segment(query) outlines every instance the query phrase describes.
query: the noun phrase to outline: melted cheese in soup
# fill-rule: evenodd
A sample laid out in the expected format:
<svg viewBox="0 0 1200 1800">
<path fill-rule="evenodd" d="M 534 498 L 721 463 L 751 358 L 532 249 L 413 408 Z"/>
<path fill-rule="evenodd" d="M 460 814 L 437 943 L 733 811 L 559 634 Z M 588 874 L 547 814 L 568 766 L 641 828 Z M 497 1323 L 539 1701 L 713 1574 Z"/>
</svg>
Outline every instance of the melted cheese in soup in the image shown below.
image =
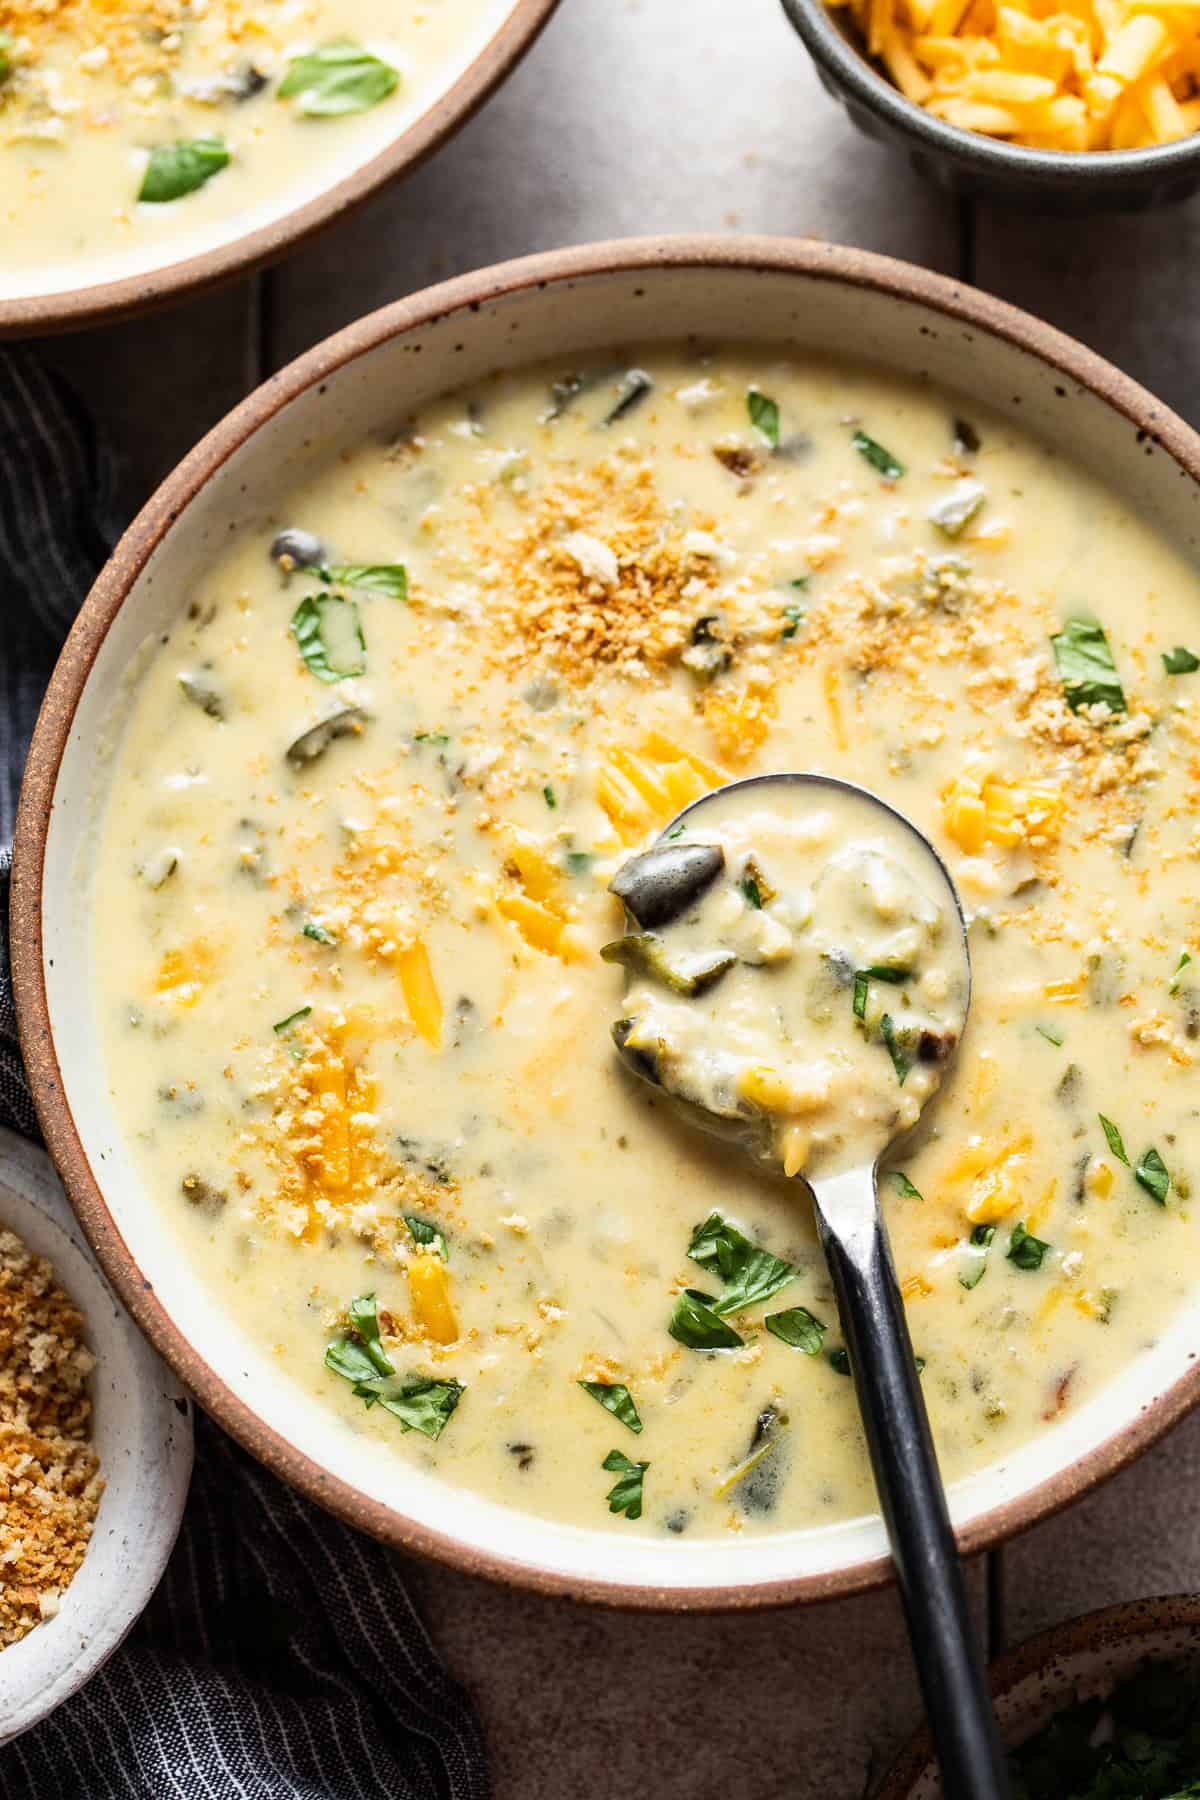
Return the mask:
<svg viewBox="0 0 1200 1800">
<path fill-rule="evenodd" d="M 0 0 L 0 295 L 38 290 L 75 267 L 88 280 L 108 279 L 202 251 L 278 216 L 382 150 L 446 88 L 511 8 L 498 0 L 185 0 Z"/>
<path fill-rule="evenodd" d="M 1193 572 L 1104 488 L 997 417 L 868 370 L 794 361 L 776 350 L 655 350 L 506 376 L 432 407 L 398 440 L 365 442 L 236 538 L 199 580 L 135 686 L 119 747 L 94 875 L 98 1002 L 115 1106 L 180 1245 L 241 1329 L 273 1344 L 279 1374 L 393 1453 L 522 1510 L 598 1528 L 674 1537 L 795 1528 L 871 1509 L 872 1491 L 833 1304 L 802 1184 L 760 1170 L 689 1128 L 623 1067 L 610 1038 L 625 976 L 598 953 L 622 928 L 609 880 L 681 807 L 731 776 L 775 769 L 823 770 L 874 789 L 929 833 L 954 873 L 970 922 L 975 998 L 946 1086 L 884 1181 L 885 1201 L 943 1469 L 951 1481 L 1004 1456 L 1103 1388 L 1191 1291 L 1200 935 L 1195 906 L 1200 594 Z M 854 981 L 826 995 L 853 1023 Z"/>
</svg>

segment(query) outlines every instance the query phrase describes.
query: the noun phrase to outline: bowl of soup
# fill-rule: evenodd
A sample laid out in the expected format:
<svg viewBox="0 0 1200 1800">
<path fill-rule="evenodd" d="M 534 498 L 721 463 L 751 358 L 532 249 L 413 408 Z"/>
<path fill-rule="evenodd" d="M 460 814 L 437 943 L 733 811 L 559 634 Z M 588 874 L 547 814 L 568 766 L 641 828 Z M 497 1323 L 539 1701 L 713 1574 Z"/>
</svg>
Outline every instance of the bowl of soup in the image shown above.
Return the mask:
<svg viewBox="0 0 1200 1800">
<path fill-rule="evenodd" d="M 280 1474 L 379 1537 L 512 1581 L 637 1605 L 734 1606 L 848 1593 L 887 1576 L 886 1545 L 806 1188 L 687 1128 L 613 1044 L 627 972 L 601 953 L 622 931 L 612 880 L 692 802 L 734 776 L 802 769 L 872 790 L 929 834 L 955 880 L 969 925 L 975 997 L 945 1088 L 883 1173 L 884 1202 L 954 1521 L 966 1551 L 989 1545 L 1075 1497 L 1155 1438 L 1195 1400 L 1194 1068 L 1200 1032 L 1193 783 L 1200 718 L 1200 441 L 1157 402 L 1083 348 L 995 301 L 903 264 L 811 242 L 697 238 L 572 249 L 468 276 L 375 313 L 306 355 L 232 413 L 179 467 L 131 527 L 83 608 L 49 692 L 29 763 L 17 836 L 13 923 L 23 1041 L 47 1138 L 96 1253 L 142 1327 L 210 1411 Z M 793 1035 L 874 1033 L 872 1081 L 909 1079 L 910 968 L 882 930 L 895 898 L 870 876 L 815 912 L 810 894 L 839 855 L 837 818 L 811 821 L 810 855 L 730 847 L 720 926 L 734 962 L 769 964 L 785 934 L 811 960 Z M 839 933 L 870 904 L 869 966 Z"/>
<path fill-rule="evenodd" d="M 98 0 L 60 0 L 52 6 L 5 0 L 0 18 L 0 336 L 76 326 L 202 287 L 276 255 L 416 163 L 459 127 L 519 59 L 553 11 L 555 0 L 391 0 L 380 6 L 364 0 L 265 0 L 251 9 L 237 0 L 162 0 L 154 9 Z"/>
</svg>

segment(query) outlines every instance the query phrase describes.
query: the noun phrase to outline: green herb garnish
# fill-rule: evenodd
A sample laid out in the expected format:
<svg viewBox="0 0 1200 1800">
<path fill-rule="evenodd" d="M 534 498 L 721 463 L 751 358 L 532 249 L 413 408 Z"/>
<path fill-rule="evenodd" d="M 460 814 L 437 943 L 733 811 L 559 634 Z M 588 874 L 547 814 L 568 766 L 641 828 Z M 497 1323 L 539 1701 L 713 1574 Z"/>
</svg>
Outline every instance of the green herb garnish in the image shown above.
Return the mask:
<svg viewBox="0 0 1200 1800">
<path fill-rule="evenodd" d="M 466 1389 L 454 1379 L 439 1381 L 420 1376 L 399 1377 L 381 1342 L 375 1296 L 371 1293 L 352 1300 L 347 1310 L 354 1337 L 337 1338 L 326 1347 L 325 1364 L 331 1371 L 352 1383 L 354 1396 L 363 1399 L 368 1409 L 378 1403 L 399 1420 L 404 1431 L 417 1430 L 432 1439 L 438 1438 Z"/>
<path fill-rule="evenodd" d="M 1109 644 L 1103 629 L 1096 620 L 1084 616 L 1068 619 L 1061 632 L 1050 639 L 1065 697 L 1072 710 L 1077 711 L 1092 705 L 1105 704 L 1113 714 L 1126 712 L 1126 701 Z"/>
<path fill-rule="evenodd" d="M 988 1250 L 994 1238 L 996 1229 L 995 1225 L 983 1224 L 975 1227 L 968 1238 L 969 1255 L 965 1267 L 960 1271 L 958 1279 L 961 1286 L 968 1290 L 973 1289 L 982 1278 L 986 1268 Z"/>
<path fill-rule="evenodd" d="M 765 1317 L 764 1322 L 767 1330 L 787 1345 L 801 1350 L 812 1357 L 819 1354 L 827 1327 L 803 1306 L 797 1306 Z"/>
<path fill-rule="evenodd" d="M 444 1263 L 449 1261 L 448 1244 L 445 1236 L 441 1229 L 418 1216 L 405 1214 L 405 1223 L 414 1242 L 422 1248 L 433 1248 Z"/>
<path fill-rule="evenodd" d="M 312 1011 L 312 1005 L 305 1005 L 273 1025 L 273 1032 L 277 1035 L 282 1035 L 294 1025 L 309 1016 Z"/>
<path fill-rule="evenodd" d="M 894 480 L 901 478 L 906 472 L 905 467 L 884 447 L 862 430 L 856 430 L 852 437 L 852 445 L 875 470 L 887 479 Z"/>
<path fill-rule="evenodd" d="M 1022 1220 L 1018 1221 L 1011 1234 L 1005 1257 L 1023 1271 L 1035 1271 L 1040 1269 L 1044 1256 L 1051 1246 L 1028 1232 Z"/>
<path fill-rule="evenodd" d="M 1169 1172 L 1156 1149 L 1150 1148 L 1143 1153 L 1134 1170 L 1135 1179 L 1161 1207 L 1166 1205 L 1171 1183 Z"/>
<path fill-rule="evenodd" d="M 593 853 L 582 851 L 571 850 L 566 853 L 565 862 L 568 872 L 575 876 L 582 876 L 590 873 L 594 860 Z"/>
<path fill-rule="evenodd" d="M 752 910 L 762 910 L 763 900 L 757 880 L 752 875 L 747 875 L 739 883 L 740 892 L 748 907 Z"/>
<path fill-rule="evenodd" d="M 1129 1158 L 1124 1146 L 1122 1136 L 1117 1126 L 1103 1114 L 1097 1114 L 1102 1127 L 1110 1152 L 1127 1167 L 1131 1166 Z"/>
<path fill-rule="evenodd" d="M 678 1295 L 668 1326 L 669 1335 L 687 1347 L 703 1351 L 737 1348 L 745 1341 L 715 1310 L 713 1297 L 699 1290 L 685 1289 Z"/>
<path fill-rule="evenodd" d="M 1138 1800 L 1194 1800 L 1200 1793 L 1200 1682 L 1194 1664 L 1142 1661 L 1136 1672 L 1116 1685 L 1107 1697 L 1093 1696 L 1066 1704 L 1045 1727 L 1011 1753 L 1009 1765 L 1014 1800 Z"/>
<path fill-rule="evenodd" d="M 628 1387 L 623 1384 L 613 1384 L 580 1380 L 578 1385 L 633 1432 L 640 1434 L 644 1428 Z"/>
<path fill-rule="evenodd" d="M 328 594 L 306 597 L 296 609 L 290 622 L 290 628 L 305 663 L 311 673 L 323 682 L 334 682 L 363 673 L 365 666 L 365 643 L 356 603 Z"/>
<path fill-rule="evenodd" d="M 320 118 L 342 116 L 367 110 L 386 99 L 398 86 L 399 74 L 397 70 L 349 39 L 338 39 L 307 53 L 293 58 L 276 92 L 279 99 L 296 99 L 298 112 L 305 117 Z"/>
<path fill-rule="evenodd" d="M 615 1448 L 606 1457 L 601 1466 L 605 1471 L 617 1474 L 619 1478 L 606 1496 L 610 1512 L 624 1515 L 633 1520 L 640 1518 L 642 1512 L 644 1476 L 650 1465 L 645 1461 L 634 1462 Z"/>
<path fill-rule="evenodd" d="M 642 369 L 630 369 L 622 379 L 618 391 L 618 398 L 604 419 L 604 425 L 611 425 L 624 417 L 645 399 L 653 388 L 652 378 Z"/>
<path fill-rule="evenodd" d="M 906 968 L 881 965 L 870 965 L 855 972 L 853 994 L 853 1013 L 856 1018 L 864 1020 L 870 981 L 874 979 L 893 985 L 899 985 L 910 979 L 912 971 Z"/>
<path fill-rule="evenodd" d="M 891 1058 L 899 1085 L 902 1087 L 911 1068 L 911 1060 L 900 1041 L 890 1014 L 883 1014 L 880 1023 L 881 1035 Z"/>
<path fill-rule="evenodd" d="M 1191 954 L 1185 949 L 1180 955 L 1176 968 L 1168 985 L 1168 992 L 1172 994 L 1176 993 L 1180 985 L 1183 970 L 1192 962 Z"/>
<path fill-rule="evenodd" d="M 230 163 L 230 153 L 222 140 L 213 135 L 154 147 L 151 152 L 138 194 L 139 201 L 154 204 L 171 202 L 198 189 Z"/>
<path fill-rule="evenodd" d="M 407 598 L 407 571 L 404 565 L 335 565 L 318 570 L 320 579 L 335 587 L 345 587 L 378 593 L 403 600 Z"/>
<path fill-rule="evenodd" d="M 747 393 L 747 407 L 751 425 L 772 449 L 778 448 L 780 434 L 780 414 L 778 405 L 774 400 L 753 386 Z"/>
<path fill-rule="evenodd" d="M 325 946 L 334 946 L 338 943 L 337 937 L 316 921 L 310 919 L 305 921 L 302 930 L 302 935 Z"/>
<path fill-rule="evenodd" d="M 715 1210 L 694 1231 L 687 1250 L 688 1257 L 720 1279 L 724 1285 L 720 1298 L 708 1303 L 719 1318 L 770 1298 L 794 1278 L 797 1272 L 794 1266 L 753 1243 Z"/>
<path fill-rule="evenodd" d="M 1039 1023 L 1035 1029 L 1044 1039 L 1056 1047 L 1062 1047 L 1065 1041 L 1064 1036 L 1054 1028 Z"/>
<path fill-rule="evenodd" d="M 792 604 L 785 607 L 783 611 L 783 616 L 785 623 L 780 634 L 782 639 L 787 640 L 794 638 L 797 634 L 805 618 L 805 609 L 798 605 Z"/>
<path fill-rule="evenodd" d="M 831 1367 L 837 1374 L 848 1377 L 851 1375 L 851 1367 L 848 1352 L 844 1346 L 838 1346 L 828 1351 L 828 1360 Z"/>
<path fill-rule="evenodd" d="M 1200 669 L 1200 657 L 1183 646 L 1176 646 L 1171 651 L 1162 653 L 1162 660 L 1167 674 L 1174 675 L 1195 672 Z"/>
<path fill-rule="evenodd" d="M 10 54 L 13 47 L 13 39 L 10 33 L 0 30 L 0 85 L 7 79 L 12 71 L 12 62 Z"/>
<path fill-rule="evenodd" d="M 554 811 L 558 806 L 558 800 L 555 791 L 551 785 L 547 784 L 542 789 L 543 798 L 547 807 Z"/>
<path fill-rule="evenodd" d="M 899 1194 L 906 1199 L 912 1199 L 923 1203 L 923 1196 L 905 1173 L 897 1169 L 890 1172 L 890 1177 L 896 1185 Z"/>
</svg>

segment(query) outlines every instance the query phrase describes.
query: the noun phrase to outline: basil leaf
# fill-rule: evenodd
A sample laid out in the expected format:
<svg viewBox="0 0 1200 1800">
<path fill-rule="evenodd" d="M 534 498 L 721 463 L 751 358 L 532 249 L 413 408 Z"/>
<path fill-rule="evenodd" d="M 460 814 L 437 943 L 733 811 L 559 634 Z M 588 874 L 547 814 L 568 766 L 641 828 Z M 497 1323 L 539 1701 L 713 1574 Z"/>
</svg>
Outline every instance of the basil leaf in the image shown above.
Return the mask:
<svg viewBox="0 0 1200 1800">
<path fill-rule="evenodd" d="M 1062 631 L 1050 639 L 1067 703 L 1076 712 L 1089 705 L 1104 704 L 1114 713 L 1126 712 L 1126 701 L 1109 644 L 1103 629 L 1095 619 L 1076 617 L 1067 621 Z"/>
<path fill-rule="evenodd" d="M 433 1247 L 444 1262 L 449 1262 L 447 1241 L 441 1229 L 417 1216 L 404 1214 L 405 1222 L 415 1243 L 424 1248 Z"/>
<path fill-rule="evenodd" d="M 272 1028 L 275 1035 L 283 1035 L 290 1027 L 308 1017 L 312 1011 L 311 1005 L 305 1005 L 283 1019 L 275 1023 Z"/>
<path fill-rule="evenodd" d="M 543 787 L 543 798 L 548 808 L 555 810 L 558 806 L 558 799 L 552 786 L 548 784 Z"/>
<path fill-rule="evenodd" d="M 379 593 L 402 600 L 407 598 L 407 573 L 405 565 L 355 565 L 345 564 L 321 568 L 319 578 L 333 586 L 346 587 Z"/>
<path fill-rule="evenodd" d="M 983 1224 L 974 1228 L 968 1241 L 969 1257 L 965 1266 L 959 1273 L 959 1283 L 964 1289 L 971 1290 L 978 1284 L 986 1270 L 988 1250 L 994 1238 L 996 1229 L 995 1225 Z"/>
<path fill-rule="evenodd" d="M 896 480 L 906 474 L 905 466 L 896 459 L 887 449 L 861 430 L 856 430 L 852 437 L 852 445 L 868 463 L 887 479 Z"/>
<path fill-rule="evenodd" d="M 745 1341 L 714 1309 L 713 1297 L 698 1290 L 686 1289 L 677 1298 L 668 1326 L 669 1335 L 687 1347 L 703 1351 L 737 1348 Z"/>
<path fill-rule="evenodd" d="M 752 876 L 747 876 L 740 881 L 739 886 L 742 895 L 748 907 L 753 910 L 761 910 L 763 903 L 758 883 Z"/>
<path fill-rule="evenodd" d="M 1022 1221 L 1018 1221 L 1013 1229 L 1006 1254 L 1007 1258 L 1023 1271 L 1035 1271 L 1040 1269 L 1045 1254 L 1052 1246 L 1028 1233 Z"/>
<path fill-rule="evenodd" d="M 812 1356 L 819 1354 L 827 1327 L 803 1306 L 798 1306 L 767 1316 L 764 1321 L 767 1330 L 786 1344 Z"/>
<path fill-rule="evenodd" d="M 754 387 L 748 389 L 747 404 L 749 418 L 752 426 L 772 449 L 778 448 L 780 434 L 780 413 L 778 405 L 774 400 Z"/>
<path fill-rule="evenodd" d="M 634 1433 L 641 1433 L 643 1425 L 628 1387 L 624 1384 L 581 1381 L 577 1384 Z"/>
<path fill-rule="evenodd" d="M 365 666 L 365 644 L 356 603 L 328 594 L 320 594 L 302 600 L 290 622 L 290 628 L 305 663 L 311 673 L 322 681 L 333 682 L 363 673 Z M 355 642 L 360 653 L 357 660 L 347 664 L 344 659 L 353 656 Z"/>
<path fill-rule="evenodd" d="M 891 1058 L 898 1082 L 902 1087 L 911 1067 L 911 1060 L 900 1041 L 891 1016 L 884 1013 L 880 1022 L 881 1035 Z"/>
<path fill-rule="evenodd" d="M 1161 1207 L 1166 1205 L 1171 1182 L 1168 1170 L 1156 1149 L 1150 1148 L 1144 1152 L 1134 1170 L 1135 1179 Z"/>
<path fill-rule="evenodd" d="M 642 369 L 630 369 L 623 378 L 619 386 L 617 400 L 602 422 L 607 426 L 619 421 L 644 400 L 653 388 L 652 378 Z"/>
<path fill-rule="evenodd" d="M 906 1174 L 898 1170 L 892 1170 L 889 1177 L 894 1181 L 901 1196 L 907 1199 L 913 1199 L 923 1203 L 923 1196 Z"/>
<path fill-rule="evenodd" d="M 1162 660 L 1167 674 L 1174 675 L 1195 672 L 1200 669 L 1200 657 L 1183 646 L 1177 646 L 1170 651 L 1162 654 Z"/>
<path fill-rule="evenodd" d="M 869 979 L 865 971 L 857 971 L 854 976 L 853 997 L 853 1016 L 861 1020 L 865 1018 L 866 1007 L 869 991 Z"/>
<path fill-rule="evenodd" d="M 331 1371 L 356 1384 L 375 1379 L 378 1372 L 365 1348 L 353 1340 L 341 1338 L 332 1342 L 327 1346 L 324 1359 L 326 1365 Z"/>
<path fill-rule="evenodd" d="M 382 1346 L 377 1311 L 376 1297 L 373 1293 L 357 1297 L 351 1301 L 347 1310 L 350 1323 L 356 1333 L 365 1353 L 373 1365 L 373 1373 L 388 1375 L 394 1373 L 394 1366 Z"/>
<path fill-rule="evenodd" d="M 297 98 L 297 110 L 302 116 L 318 118 L 342 116 L 366 110 L 386 99 L 398 86 L 399 71 L 348 39 L 339 39 L 292 59 L 276 94 L 281 99 Z"/>
<path fill-rule="evenodd" d="M 172 144 L 155 146 L 151 151 L 138 194 L 138 201 L 154 204 L 171 202 L 198 189 L 230 163 L 230 153 L 222 140 L 212 135 L 191 140 L 181 140 Z"/>
<path fill-rule="evenodd" d="M 1192 962 L 1191 954 L 1185 950 L 1181 954 L 1176 968 L 1168 985 L 1168 992 L 1174 994 L 1178 990 L 1184 969 Z"/>
<path fill-rule="evenodd" d="M 869 984 L 872 979 L 899 986 L 911 978 L 911 969 L 886 965 L 870 965 L 855 972 L 853 995 L 853 1015 L 862 1020 L 865 1016 Z"/>
<path fill-rule="evenodd" d="M 615 1448 L 606 1457 L 600 1467 L 608 1472 L 618 1474 L 618 1479 L 606 1496 L 610 1513 L 623 1514 L 634 1521 L 642 1516 L 644 1476 L 650 1465 L 647 1461 L 634 1462 Z"/>
<path fill-rule="evenodd" d="M 334 946 L 338 943 L 337 937 L 316 921 L 310 919 L 305 921 L 302 930 L 302 935 L 325 946 Z"/>
<path fill-rule="evenodd" d="M 1126 1166 L 1130 1166 L 1129 1158 L 1125 1149 L 1120 1131 L 1114 1123 L 1102 1114 L 1098 1115 L 1110 1152 L 1115 1156 Z"/>
<path fill-rule="evenodd" d="M 1053 1028 L 1039 1023 L 1035 1029 L 1044 1039 L 1056 1047 L 1062 1047 L 1065 1040 L 1063 1035 Z"/>
<path fill-rule="evenodd" d="M 718 1299 L 710 1302 L 712 1310 L 719 1318 L 769 1298 L 794 1278 L 797 1272 L 795 1267 L 754 1244 L 715 1210 L 694 1231 L 687 1250 L 688 1257 L 722 1280 L 724 1290 Z"/>
</svg>

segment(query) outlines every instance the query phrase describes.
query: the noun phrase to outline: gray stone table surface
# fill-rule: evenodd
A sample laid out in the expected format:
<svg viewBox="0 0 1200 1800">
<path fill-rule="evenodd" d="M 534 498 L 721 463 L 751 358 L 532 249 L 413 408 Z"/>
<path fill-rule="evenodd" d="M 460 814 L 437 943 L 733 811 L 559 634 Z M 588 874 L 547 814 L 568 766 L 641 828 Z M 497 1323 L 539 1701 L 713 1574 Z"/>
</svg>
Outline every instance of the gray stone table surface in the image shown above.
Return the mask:
<svg viewBox="0 0 1200 1800">
<path fill-rule="evenodd" d="M 362 312 L 455 272 L 542 248 L 618 235 L 699 229 L 817 235 L 895 254 L 966 278 L 1047 317 L 1108 355 L 1200 423 L 1192 270 L 1200 250 L 1200 204 L 1141 218 L 1076 223 L 963 205 L 922 185 L 893 153 L 860 137 L 820 87 L 775 0 L 565 0 L 545 35 L 499 96 L 429 164 L 269 272 L 156 316 L 51 342 L 45 349 L 102 415 L 122 454 L 122 498 L 132 511 L 182 452 L 261 376 Z M 621 1615 L 518 1594 L 417 1563 L 410 1572 L 436 1641 L 478 1700 L 491 1742 L 497 1800 L 595 1800 L 628 1793 L 664 1800 L 858 1800 L 917 1716 L 917 1698 L 893 1592 L 810 1609 L 713 1618 Z M 972 1593 L 993 1647 L 1087 1608 L 1138 1595 L 1200 1585 L 1200 1525 L 1192 1499 L 1200 1472 L 1200 1417 L 1098 1493 L 971 1570 Z"/>
</svg>

